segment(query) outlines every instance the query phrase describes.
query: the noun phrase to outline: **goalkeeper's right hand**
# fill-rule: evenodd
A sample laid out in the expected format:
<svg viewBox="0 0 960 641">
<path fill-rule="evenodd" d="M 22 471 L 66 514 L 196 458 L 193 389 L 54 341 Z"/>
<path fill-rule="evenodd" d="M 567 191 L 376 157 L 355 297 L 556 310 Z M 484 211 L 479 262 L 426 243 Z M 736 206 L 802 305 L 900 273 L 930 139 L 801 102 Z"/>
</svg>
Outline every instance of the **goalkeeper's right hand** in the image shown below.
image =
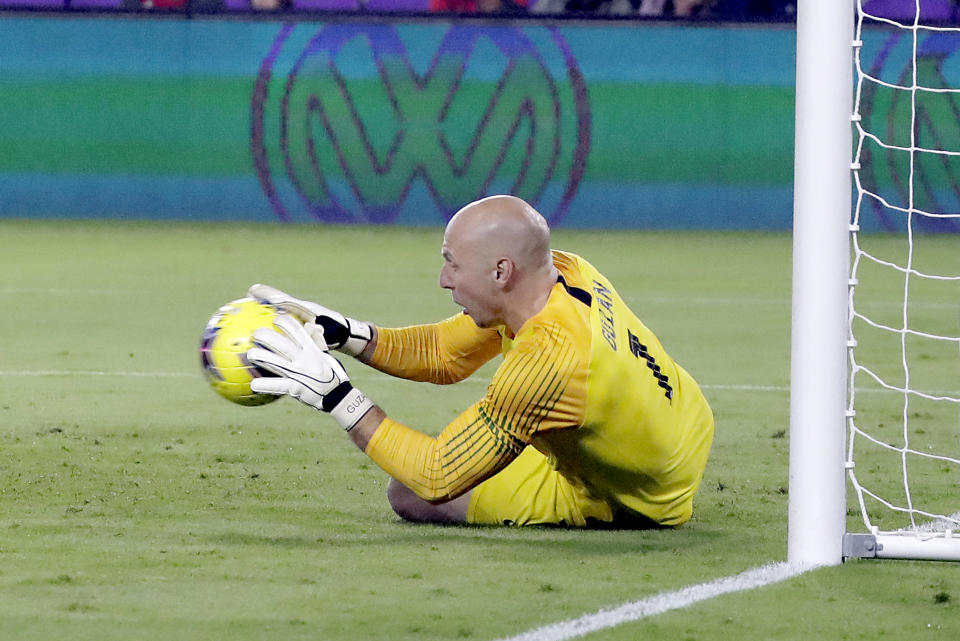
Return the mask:
<svg viewBox="0 0 960 641">
<path fill-rule="evenodd" d="M 255 299 L 266 302 L 292 315 L 304 323 L 314 323 L 323 329 L 323 337 L 328 347 L 356 357 L 366 348 L 372 338 L 373 329 L 370 323 L 354 320 L 316 303 L 297 299 L 282 291 L 267 285 L 255 284 L 249 288 L 248 295 Z"/>
</svg>

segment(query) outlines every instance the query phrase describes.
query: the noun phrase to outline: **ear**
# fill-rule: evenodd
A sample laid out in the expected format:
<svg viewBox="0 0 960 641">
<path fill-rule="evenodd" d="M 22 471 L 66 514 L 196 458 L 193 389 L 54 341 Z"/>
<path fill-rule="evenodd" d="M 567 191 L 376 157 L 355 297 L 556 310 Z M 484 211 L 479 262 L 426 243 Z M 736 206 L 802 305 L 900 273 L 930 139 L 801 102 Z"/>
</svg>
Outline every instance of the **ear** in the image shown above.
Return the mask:
<svg viewBox="0 0 960 641">
<path fill-rule="evenodd" d="M 510 282 L 515 271 L 515 265 L 512 259 L 505 257 L 498 259 L 494 275 L 494 279 L 496 283 L 502 286 L 506 286 Z"/>
</svg>

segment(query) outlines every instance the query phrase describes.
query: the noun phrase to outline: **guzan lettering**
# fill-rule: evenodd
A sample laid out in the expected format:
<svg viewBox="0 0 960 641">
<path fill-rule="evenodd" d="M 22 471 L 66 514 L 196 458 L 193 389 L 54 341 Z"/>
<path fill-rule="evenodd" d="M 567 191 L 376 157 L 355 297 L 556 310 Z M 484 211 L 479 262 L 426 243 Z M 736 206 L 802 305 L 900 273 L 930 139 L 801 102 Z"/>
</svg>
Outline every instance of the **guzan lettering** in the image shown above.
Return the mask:
<svg viewBox="0 0 960 641">
<path fill-rule="evenodd" d="M 336 404 L 331 413 L 331 414 L 343 428 L 349 432 L 362 418 L 373 405 L 365 396 L 362 392 L 351 386 L 348 395 Z M 350 385 L 347 381 L 341 385 Z"/>
<path fill-rule="evenodd" d="M 617 351 L 616 338 L 616 332 L 613 314 L 613 305 L 612 292 L 598 281 L 593 280 L 593 289 L 597 303 L 601 326 L 601 334 L 612 350 Z"/>
<path fill-rule="evenodd" d="M 350 414 L 355 413 L 359 409 L 365 407 L 366 401 L 366 397 L 362 393 L 358 393 L 352 401 L 350 401 L 346 407 L 346 412 Z"/>
</svg>

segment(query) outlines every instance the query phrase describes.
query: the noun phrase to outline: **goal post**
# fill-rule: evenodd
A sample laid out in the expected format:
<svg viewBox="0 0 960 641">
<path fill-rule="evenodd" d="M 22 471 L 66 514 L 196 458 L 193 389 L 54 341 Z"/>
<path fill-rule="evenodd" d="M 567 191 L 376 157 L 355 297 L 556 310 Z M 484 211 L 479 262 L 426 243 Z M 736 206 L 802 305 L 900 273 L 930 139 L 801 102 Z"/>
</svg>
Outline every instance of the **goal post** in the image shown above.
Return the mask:
<svg viewBox="0 0 960 641">
<path fill-rule="evenodd" d="M 960 318 L 960 253 L 956 248 L 960 223 L 960 6 L 908 0 L 896 3 L 865 0 L 806 0 L 798 4 L 797 39 L 788 537 L 788 562 L 811 566 L 834 565 L 848 558 L 960 560 Z"/>
<path fill-rule="evenodd" d="M 842 561 L 842 541 L 845 528 L 845 499 L 844 458 L 847 363 L 847 327 L 851 182 L 852 47 L 854 6 L 852 0 L 805 0 L 797 5 L 797 32 L 791 362 L 788 542 L 788 562 L 812 565 L 836 565 Z"/>
</svg>

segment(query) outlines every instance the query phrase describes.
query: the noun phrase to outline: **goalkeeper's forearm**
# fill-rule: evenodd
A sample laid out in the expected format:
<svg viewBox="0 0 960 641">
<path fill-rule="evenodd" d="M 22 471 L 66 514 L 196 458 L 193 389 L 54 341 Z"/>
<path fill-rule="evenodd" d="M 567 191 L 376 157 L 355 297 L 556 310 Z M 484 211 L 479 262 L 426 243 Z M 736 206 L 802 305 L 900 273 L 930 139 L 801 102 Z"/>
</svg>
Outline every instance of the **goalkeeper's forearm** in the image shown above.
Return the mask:
<svg viewBox="0 0 960 641">
<path fill-rule="evenodd" d="M 382 427 L 388 415 L 375 404 L 348 433 L 354 444 L 370 457 L 373 461 L 393 478 L 404 484 L 426 501 L 434 503 L 441 503 L 454 498 L 446 489 L 439 492 L 437 488 L 420 486 L 411 482 L 417 475 L 411 470 L 407 470 L 402 457 L 396 456 L 394 451 L 389 455 L 380 448 L 373 452 L 368 449 L 376 431 Z M 430 450 L 428 442 L 433 440 L 431 437 L 408 428 L 405 431 L 406 440 L 411 441 L 400 445 L 400 449 L 409 454 L 418 455 L 411 450 Z M 470 487 L 464 487 L 461 491 L 467 491 Z"/>
<path fill-rule="evenodd" d="M 433 503 L 443 503 L 466 492 L 507 465 L 521 452 L 526 443 L 505 433 L 496 436 L 492 430 L 470 431 L 469 427 L 476 419 L 476 406 L 467 410 L 435 438 L 391 419 L 378 406 L 373 406 L 349 433 L 352 440 L 377 465 L 424 500 Z M 469 444 L 464 448 L 464 433 L 470 433 Z M 451 458 L 451 443 L 456 443 L 456 455 Z"/>
<path fill-rule="evenodd" d="M 439 384 L 450 384 L 462 380 L 500 353 L 502 339 L 496 330 L 483 330 L 477 327 L 469 317 L 462 314 L 437 323 L 417 325 L 398 328 L 378 328 L 368 323 L 371 337 L 365 347 L 357 356 L 359 360 L 376 369 L 392 376 L 404 379 Z"/>
<path fill-rule="evenodd" d="M 381 423 L 386 417 L 386 413 L 379 406 L 374 405 L 357 423 L 352 429 L 348 431 L 348 434 L 357 447 L 362 451 L 366 451 L 367 446 L 374 433 Z"/>
<path fill-rule="evenodd" d="M 382 469 L 392 477 L 412 490 L 421 498 L 432 503 L 443 503 L 470 489 L 473 484 L 463 479 L 452 485 L 440 482 L 424 483 L 422 466 L 429 465 L 426 459 L 432 459 L 436 443 L 434 438 L 388 419 L 387 414 L 375 405 L 348 433 L 355 444 L 363 451 Z M 384 439 L 383 434 L 378 435 L 379 445 L 372 447 L 370 445 L 377 430 L 389 431 L 398 439 L 388 438 Z"/>
<path fill-rule="evenodd" d="M 369 325 L 371 332 L 371 337 L 362 351 L 356 355 L 356 359 L 365 364 L 370 364 L 378 342 L 378 330 L 376 326 L 372 324 Z"/>
</svg>

